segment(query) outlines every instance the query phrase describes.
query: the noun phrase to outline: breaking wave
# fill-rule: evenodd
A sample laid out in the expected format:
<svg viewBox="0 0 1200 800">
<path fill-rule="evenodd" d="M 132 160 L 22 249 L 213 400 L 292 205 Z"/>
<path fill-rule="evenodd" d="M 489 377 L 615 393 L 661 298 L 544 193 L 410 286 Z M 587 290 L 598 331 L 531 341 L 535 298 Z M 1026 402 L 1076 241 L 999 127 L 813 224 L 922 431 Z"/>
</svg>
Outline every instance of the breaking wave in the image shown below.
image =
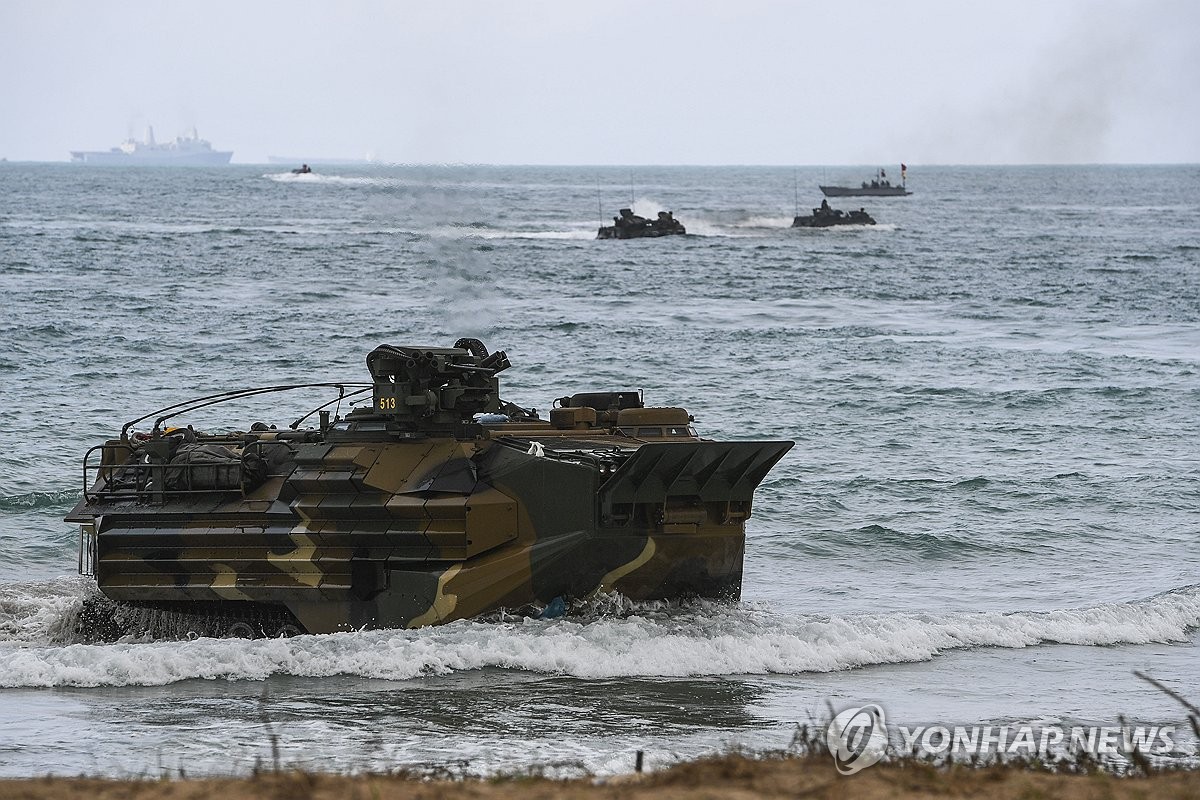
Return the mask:
<svg viewBox="0 0 1200 800">
<path fill-rule="evenodd" d="M 1018 648 L 1051 643 L 1099 646 L 1186 641 L 1200 623 L 1200 584 L 1137 601 L 1054 611 L 1002 613 L 998 612 L 892 613 L 829 616 L 781 614 L 760 606 L 701 603 L 687 605 L 653 604 L 584 607 L 561 619 L 501 618 L 490 621 L 466 621 L 411 631 L 370 631 L 266 640 L 207 639 L 53 645 L 48 641 L 68 628 L 74 598 L 42 596 L 26 587 L 23 598 L 0 599 L 0 671 L 0 687 L 163 685 L 190 679 L 261 680 L 277 674 L 310 677 L 345 675 L 387 680 L 401 680 L 490 668 L 590 678 L 638 676 L 703 676 L 840 671 L 875 664 L 924 661 L 950 650 L 984 647 Z M 70 589 L 66 580 L 49 594 Z"/>
<path fill-rule="evenodd" d="M 71 637 L 78 615 L 89 590 L 84 578 L 72 577 L 37 583 L 9 583 L 0 585 L 0 653 L 4 652 L 2 648 L 10 642 L 25 643 L 49 643 L 65 641 Z M 0 655 L 0 665 L 6 663 L 6 656 Z M 0 686 L 4 679 L 0 676 Z"/>
</svg>

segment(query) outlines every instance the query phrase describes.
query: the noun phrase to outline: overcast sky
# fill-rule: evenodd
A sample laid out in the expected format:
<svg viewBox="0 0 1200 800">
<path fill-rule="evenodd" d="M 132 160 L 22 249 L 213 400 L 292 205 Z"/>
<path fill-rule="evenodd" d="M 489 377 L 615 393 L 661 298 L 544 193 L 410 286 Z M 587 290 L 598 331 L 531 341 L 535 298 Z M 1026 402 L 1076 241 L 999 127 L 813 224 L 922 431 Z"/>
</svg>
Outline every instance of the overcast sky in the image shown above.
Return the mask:
<svg viewBox="0 0 1200 800">
<path fill-rule="evenodd" d="M 269 155 L 366 157 L 405 163 L 609 164 L 791 164 L 1200 163 L 1200 3 L 1193 0 L 996 0 L 833 0 L 685 2 L 675 0 L 426 2 L 202 2 L 67 2 L 60 0 L 0 0 L 0 156 L 13 160 L 66 160 L 71 149 L 106 149 L 152 125 L 160 142 L 195 127 L 218 148 L 234 150 L 234 162 L 262 162 Z"/>
</svg>

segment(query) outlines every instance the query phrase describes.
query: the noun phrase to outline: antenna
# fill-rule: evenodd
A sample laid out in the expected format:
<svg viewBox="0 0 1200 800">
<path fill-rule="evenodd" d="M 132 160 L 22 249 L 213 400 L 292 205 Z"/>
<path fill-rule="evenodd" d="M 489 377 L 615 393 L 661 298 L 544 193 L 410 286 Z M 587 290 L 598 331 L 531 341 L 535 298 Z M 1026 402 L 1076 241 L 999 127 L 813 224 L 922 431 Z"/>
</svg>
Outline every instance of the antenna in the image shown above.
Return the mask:
<svg viewBox="0 0 1200 800">
<path fill-rule="evenodd" d="M 794 194 L 794 215 L 799 217 L 798 194 L 798 184 L 797 171 L 794 167 L 793 172 Z"/>
<path fill-rule="evenodd" d="M 602 227 L 604 222 L 604 215 L 602 203 L 601 189 L 601 185 L 599 177 L 597 179 L 597 191 L 598 213 L 598 218 Z"/>
<path fill-rule="evenodd" d="M 635 203 L 634 190 L 633 171 L 631 168 L 630 173 L 630 184 L 631 200 L 630 207 L 632 208 Z"/>
</svg>

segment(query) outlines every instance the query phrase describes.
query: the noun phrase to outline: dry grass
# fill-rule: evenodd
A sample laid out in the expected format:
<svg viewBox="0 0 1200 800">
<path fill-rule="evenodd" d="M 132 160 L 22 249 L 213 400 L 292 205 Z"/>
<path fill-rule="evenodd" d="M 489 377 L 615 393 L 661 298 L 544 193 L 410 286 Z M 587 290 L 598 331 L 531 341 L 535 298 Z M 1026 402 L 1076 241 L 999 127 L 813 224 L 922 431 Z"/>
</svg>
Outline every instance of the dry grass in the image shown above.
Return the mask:
<svg viewBox="0 0 1200 800">
<path fill-rule="evenodd" d="M 876 765 L 848 778 L 837 774 L 829 757 L 813 756 L 753 758 L 731 755 L 687 762 L 655 774 L 623 776 L 602 782 L 590 780 L 560 781 L 533 776 L 481 780 L 433 780 L 404 775 L 345 776 L 289 772 L 243 778 L 167 780 L 110 780 L 87 778 L 45 778 L 0 781 L 0 799 L 41 800 L 76 797 L 91 800 L 197 800 L 208 797 L 223 800 L 445 800 L 452 798 L 491 800 L 609 799 L 614 800 L 737 800 L 753 798 L 852 798 L 866 800 L 901 798 L 966 798 L 1032 800 L 1043 798 L 1118 800 L 1125 798 L 1186 798 L 1200 800 L 1200 771 L 1165 771 L 1137 777 L 1117 777 L 1100 772 L 1089 774 L 1054 774 L 1021 766 L 941 767 L 913 761 Z"/>
</svg>

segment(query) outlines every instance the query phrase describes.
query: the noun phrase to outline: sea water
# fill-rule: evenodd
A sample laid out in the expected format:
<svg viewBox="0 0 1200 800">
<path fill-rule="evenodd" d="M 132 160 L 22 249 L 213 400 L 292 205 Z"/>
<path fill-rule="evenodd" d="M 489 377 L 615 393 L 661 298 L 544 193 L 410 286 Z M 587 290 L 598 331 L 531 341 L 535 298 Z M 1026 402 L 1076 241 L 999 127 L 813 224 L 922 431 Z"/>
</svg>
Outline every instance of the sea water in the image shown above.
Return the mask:
<svg viewBox="0 0 1200 800">
<path fill-rule="evenodd" d="M 1174 723 L 1183 731 L 1183 708 L 1132 674 L 1139 669 L 1200 702 L 1200 167 L 912 167 L 907 198 L 838 198 L 835 208 L 865 208 L 879 223 L 871 228 L 790 229 L 791 217 L 819 204 L 818 183 L 858 182 L 873 168 L 328 167 L 301 177 L 271 166 L 189 169 L 0 164 L 0 774 L 244 774 L 265 763 L 341 772 L 411 768 L 473 775 L 535 768 L 559 773 L 631 771 L 639 749 L 652 767 L 727 748 L 784 748 L 797 728 L 846 707 L 878 702 L 895 725 Z M 793 438 L 798 444 L 761 485 L 749 524 L 742 602 L 631 605 L 616 597 L 576 607 L 563 619 L 492 618 L 412 631 L 369 631 L 288 639 L 79 642 L 71 630 L 88 582 L 75 575 L 78 531 L 60 520 L 82 492 L 82 454 L 133 418 L 188 397 L 254 384 L 365 379 L 364 355 L 379 343 L 447 346 L 463 335 L 507 351 L 515 367 L 503 375 L 506 400 L 547 410 L 553 398 L 579 391 L 642 388 L 649 404 L 688 407 L 702 435 L 717 439 Z M 328 398 L 281 397 L 189 416 L 197 428 L 290 422 Z M 595 230 L 623 208 L 673 211 L 690 235 L 643 241 L 595 241 Z"/>
</svg>

